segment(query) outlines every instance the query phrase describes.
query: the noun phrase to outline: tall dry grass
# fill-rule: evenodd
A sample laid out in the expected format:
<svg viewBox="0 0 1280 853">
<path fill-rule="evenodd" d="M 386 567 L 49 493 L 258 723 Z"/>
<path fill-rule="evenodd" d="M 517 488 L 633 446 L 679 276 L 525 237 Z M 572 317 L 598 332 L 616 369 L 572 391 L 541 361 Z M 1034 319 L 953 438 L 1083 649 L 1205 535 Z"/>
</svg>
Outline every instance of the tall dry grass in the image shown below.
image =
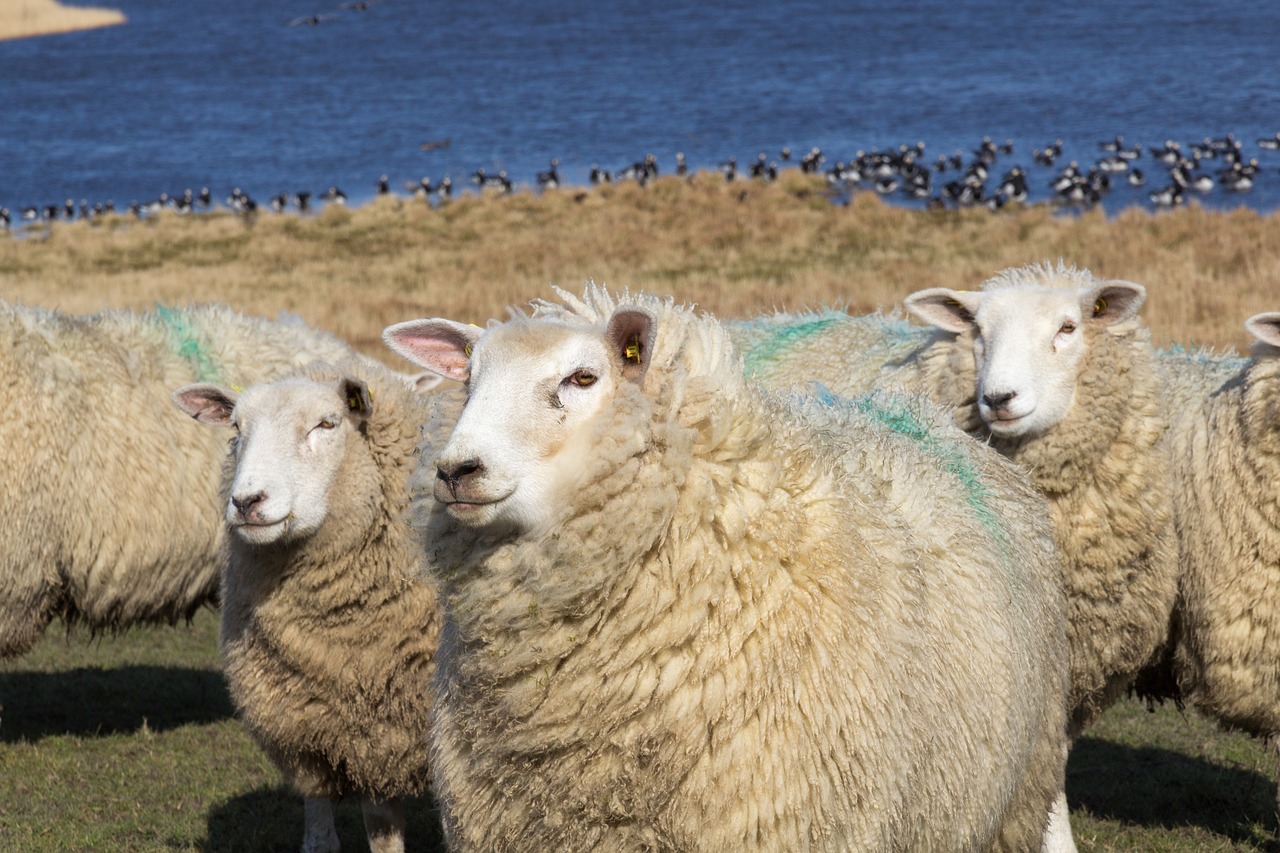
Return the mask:
<svg viewBox="0 0 1280 853">
<path fill-rule="evenodd" d="M 121 12 L 113 9 L 64 6 L 54 0 L 0 0 L 0 41 L 27 37 L 93 29 L 126 23 L 126 16 Z"/>
<path fill-rule="evenodd" d="M 394 363 L 378 342 L 381 328 L 417 316 L 446 316 L 479 324 L 558 285 L 577 290 L 586 279 L 668 295 L 727 317 L 835 303 L 857 313 L 894 307 L 912 290 L 942 284 L 970 288 L 1004 267 L 1060 258 L 1104 276 L 1138 281 L 1150 290 L 1144 313 L 1159 344 L 1175 341 L 1238 348 L 1248 345 L 1242 321 L 1260 310 L 1280 310 L 1280 214 L 1188 208 L 1154 214 L 1134 209 L 1109 219 L 1098 211 L 1067 217 L 1043 206 L 993 214 L 984 209 L 928 212 L 889 206 L 873 195 L 860 195 L 846 208 L 829 203 L 821 179 L 791 171 L 775 184 L 727 183 L 707 172 L 690 181 L 668 176 L 644 188 L 634 183 L 507 196 L 464 196 L 435 209 L 411 199 L 386 199 L 354 209 L 332 208 L 310 218 L 264 212 L 247 221 L 229 214 L 163 215 L 141 222 L 125 216 L 62 224 L 0 242 L 0 297 L 81 313 L 109 306 L 148 307 L 158 302 L 225 301 L 246 312 L 269 315 L 288 310 Z"/>
</svg>

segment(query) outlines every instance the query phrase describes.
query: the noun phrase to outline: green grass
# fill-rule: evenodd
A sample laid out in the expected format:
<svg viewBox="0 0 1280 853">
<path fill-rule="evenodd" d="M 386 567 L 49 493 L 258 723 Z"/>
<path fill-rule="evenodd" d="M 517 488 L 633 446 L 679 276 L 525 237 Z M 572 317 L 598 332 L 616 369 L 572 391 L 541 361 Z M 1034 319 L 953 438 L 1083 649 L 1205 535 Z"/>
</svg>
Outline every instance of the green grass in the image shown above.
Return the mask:
<svg viewBox="0 0 1280 853">
<path fill-rule="evenodd" d="M 116 637 L 64 636 L 53 630 L 28 656 L 0 666 L 0 851 L 296 851 L 302 835 L 302 803 L 236 722 L 220 673 L 216 644 L 217 614 L 201 612 L 190 627 L 137 629 Z M 1200 715 L 1166 706 L 1151 712 L 1135 701 L 1114 707 L 1076 746 L 1068 770 L 1068 796 L 1080 851 L 1280 851 L 1280 824 L 1276 810 L 1276 763 L 1271 753 L 1255 740 L 1221 731 Z M 408 850 L 441 850 L 438 818 L 428 798 L 409 804 Z M 338 809 L 338 822 L 344 850 L 366 850 L 358 804 L 348 801 Z"/>
<path fill-rule="evenodd" d="M 302 802 L 247 735 L 235 717 L 218 664 L 216 613 L 202 612 L 190 627 L 137 629 L 120 636 L 93 639 L 76 633 L 68 638 L 51 631 L 27 657 L 0 664 L 0 851 L 297 851 L 302 836 Z M 426 798 L 409 804 L 407 838 L 409 850 L 442 850 L 434 805 Z M 366 849 L 358 803 L 344 802 L 338 810 L 338 826 L 344 850 Z"/>
</svg>

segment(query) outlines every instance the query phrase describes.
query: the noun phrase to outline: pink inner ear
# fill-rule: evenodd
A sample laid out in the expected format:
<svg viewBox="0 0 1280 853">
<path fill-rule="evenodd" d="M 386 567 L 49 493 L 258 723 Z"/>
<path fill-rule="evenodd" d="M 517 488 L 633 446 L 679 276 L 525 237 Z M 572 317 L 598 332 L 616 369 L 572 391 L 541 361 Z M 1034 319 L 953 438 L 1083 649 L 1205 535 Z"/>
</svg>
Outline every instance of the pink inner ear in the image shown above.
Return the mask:
<svg viewBox="0 0 1280 853">
<path fill-rule="evenodd" d="M 388 345 L 409 360 L 447 378 L 465 382 L 469 373 L 469 351 L 475 339 L 479 337 L 481 330 L 462 326 L 449 321 L 433 320 L 429 321 L 411 321 L 388 328 L 384 333 L 384 338 Z"/>
</svg>

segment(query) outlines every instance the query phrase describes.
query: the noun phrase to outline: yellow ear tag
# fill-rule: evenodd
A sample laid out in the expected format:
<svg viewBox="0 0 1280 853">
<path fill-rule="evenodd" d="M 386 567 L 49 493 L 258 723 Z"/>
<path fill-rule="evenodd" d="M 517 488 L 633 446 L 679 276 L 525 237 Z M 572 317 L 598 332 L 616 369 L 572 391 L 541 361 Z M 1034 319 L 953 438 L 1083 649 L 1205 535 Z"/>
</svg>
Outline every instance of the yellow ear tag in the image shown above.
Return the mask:
<svg viewBox="0 0 1280 853">
<path fill-rule="evenodd" d="M 638 335 L 633 335 L 624 352 L 624 356 L 627 361 L 638 363 L 640 362 L 640 347 Z"/>
<path fill-rule="evenodd" d="M 1106 300 L 1100 296 L 1095 302 L 1093 310 L 1093 316 L 1097 317 L 1106 310 L 1107 304 Z"/>
<path fill-rule="evenodd" d="M 230 389 L 238 394 L 242 394 L 244 389 L 240 386 L 236 385 L 230 385 Z"/>
<path fill-rule="evenodd" d="M 464 353 L 468 358 L 471 356 L 473 347 L 471 343 L 467 343 L 464 347 Z"/>
</svg>

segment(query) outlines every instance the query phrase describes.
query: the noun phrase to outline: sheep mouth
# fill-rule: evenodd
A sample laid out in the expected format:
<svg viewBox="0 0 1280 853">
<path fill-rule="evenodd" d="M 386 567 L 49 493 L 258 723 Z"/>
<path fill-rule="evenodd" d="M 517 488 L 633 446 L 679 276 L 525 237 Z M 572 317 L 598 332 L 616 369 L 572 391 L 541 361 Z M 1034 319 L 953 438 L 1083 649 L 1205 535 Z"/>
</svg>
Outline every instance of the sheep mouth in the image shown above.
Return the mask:
<svg viewBox="0 0 1280 853">
<path fill-rule="evenodd" d="M 437 498 L 449 513 L 460 520 L 470 520 L 496 511 L 499 506 L 506 501 L 514 494 L 513 490 L 505 494 L 490 498 L 478 496 L 455 496 L 451 495 Z"/>
<path fill-rule="evenodd" d="M 229 525 L 235 533 L 243 539 L 249 542 L 260 542 L 277 538 L 283 535 L 289 530 L 290 520 L 288 517 L 272 521 L 257 521 L 239 520 Z"/>
</svg>

